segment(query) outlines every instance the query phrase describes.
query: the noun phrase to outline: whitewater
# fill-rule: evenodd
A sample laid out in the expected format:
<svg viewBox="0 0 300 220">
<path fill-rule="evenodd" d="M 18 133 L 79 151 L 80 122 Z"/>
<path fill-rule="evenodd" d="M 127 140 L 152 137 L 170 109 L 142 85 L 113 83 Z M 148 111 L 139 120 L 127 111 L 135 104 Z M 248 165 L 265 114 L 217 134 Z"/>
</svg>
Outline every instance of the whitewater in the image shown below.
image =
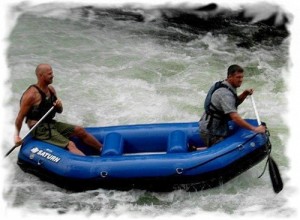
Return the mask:
<svg viewBox="0 0 300 220">
<path fill-rule="evenodd" d="M 87 5 L 71 5 L 50 3 L 35 6 L 19 4 L 14 7 L 11 14 L 18 15 L 18 19 L 8 38 L 9 44 L 6 55 L 7 63 L 10 74 L 7 82 L 9 99 L 4 112 L 11 112 L 12 116 L 7 121 L 2 148 L 5 153 L 11 148 L 14 129 L 14 120 L 19 110 L 19 100 L 24 90 L 30 85 L 36 82 L 34 71 L 37 64 L 45 62 L 52 65 L 55 77 L 53 84 L 64 105 L 64 112 L 56 119 L 86 126 L 103 126 L 127 124 L 198 121 L 204 109 L 203 103 L 208 90 L 213 83 L 226 78 L 226 71 L 229 65 L 236 63 L 245 68 L 245 80 L 239 92 L 247 88 L 254 88 L 254 95 L 261 120 L 266 122 L 271 134 L 273 148 L 272 155 L 279 166 L 284 182 L 288 182 L 289 160 L 285 152 L 289 135 L 289 128 L 282 115 L 288 111 L 287 86 L 284 76 L 289 70 L 290 35 L 276 26 L 270 36 L 265 32 L 261 35 L 264 25 L 251 22 L 238 20 L 234 10 L 225 11 L 226 19 L 232 19 L 228 23 L 224 22 L 220 28 L 212 25 L 218 17 L 216 10 L 196 10 L 188 8 L 154 8 L 132 7 L 109 8 Z M 124 215 L 137 218 L 149 218 L 166 216 L 193 217 L 198 215 L 215 213 L 230 217 L 254 216 L 289 217 L 294 215 L 295 211 L 287 205 L 289 196 L 294 190 L 288 187 L 276 196 L 272 190 L 270 178 L 267 172 L 260 178 L 256 178 L 262 173 L 265 163 L 261 163 L 220 187 L 191 193 L 180 190 L 166 193 L 150 192 L 139 190 L 122 191 L 98 189 L 79 193 L 72 193 L 24 172 L 16 165 L 18 152 L 17 148 L 8 158 L 5 165 L 10 171 L 4 184 L 3 198 L 9 208 L 31 214 L 58 214 L 65 215 L 118 217 Z M 249 98 L 239 108 L 239 113 L 245 118 L 256 118 Z M 204 20 L 211 22 L 209 26 L 199 25 Z M 254 9 L 249 6 L 247 11 L 250 18 Z M 23 136 L 28 130 L 24 123 L 22 131 Z M 195 16 L 201 19 L 194 23 Z M 190 22 L 181 22 L 183 18 Z"/>
</svg>

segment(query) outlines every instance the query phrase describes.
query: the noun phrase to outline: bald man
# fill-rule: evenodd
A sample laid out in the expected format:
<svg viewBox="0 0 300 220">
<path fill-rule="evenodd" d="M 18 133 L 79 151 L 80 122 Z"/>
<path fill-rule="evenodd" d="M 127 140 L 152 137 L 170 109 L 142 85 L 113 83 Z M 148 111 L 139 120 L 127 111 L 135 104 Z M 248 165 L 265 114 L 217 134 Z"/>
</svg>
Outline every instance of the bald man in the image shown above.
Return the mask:
<svg viewBox="0 0 300 220">
<path fill-rule="evenodd" d="M 87 145 L 101 152 L 102 145 L 95 137 L 88 133 L 86 131 L 83 127 L 56 121 L 54 118 L 56 113 L 62 113 L 63 109 L 62 101 L 57 96 L 54 87 L 51 85 L 54 77 L 52 67 L 48 64 L 39 64 L 36 68 L 37 83 L 30 86 L 23 94 L 20 101 L 20 109 L 15 122 L 16 131 L 14 141 L 16 144 L 21 142 L 20 133 L 24 119 L 30 129 L 48 112 L 48 110 L 54 105 L 54 110 L 33 130 L 32 134 L 35 138 L 66 149 L 75 154 L 84 155 L 82 151 L 78 149 L 74 142 L 70 140 L 70 137 L 76 136 L 82 140 Z"/>
</svg>

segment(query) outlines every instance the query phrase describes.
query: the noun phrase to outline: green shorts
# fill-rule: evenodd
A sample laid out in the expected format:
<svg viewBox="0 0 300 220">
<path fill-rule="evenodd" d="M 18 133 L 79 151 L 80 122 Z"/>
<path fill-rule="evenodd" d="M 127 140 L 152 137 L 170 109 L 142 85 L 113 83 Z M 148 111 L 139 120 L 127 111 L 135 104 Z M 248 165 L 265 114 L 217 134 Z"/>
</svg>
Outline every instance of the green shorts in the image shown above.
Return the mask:
<svg viewBox="0 0 300 220">
<path fill-rule="evenodd" d="M 32 132 L 32 134 L 35 138 L 46 142 L 63 148 L 67 147 L 68 144 L 70 140 L 69 141 L 70 136 L 74 133 L 75 126 L 70 124 L 54 121 L 53 121 L 49 123 L 42 123 L 35 128 Z"/>
</svg>

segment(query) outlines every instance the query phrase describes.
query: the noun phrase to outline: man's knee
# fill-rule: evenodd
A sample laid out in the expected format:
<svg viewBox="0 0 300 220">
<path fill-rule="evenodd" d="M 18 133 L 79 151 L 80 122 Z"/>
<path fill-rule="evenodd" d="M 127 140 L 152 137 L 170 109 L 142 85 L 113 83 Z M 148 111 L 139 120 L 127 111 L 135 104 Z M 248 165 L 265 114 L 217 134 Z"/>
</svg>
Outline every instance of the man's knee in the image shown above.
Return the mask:
<svg viewBox="0 0 300 220">
<path fill-rule="evenodd" d="M 85 137 L 87 134 L 86 130 L 82 127 L 80 126 L 76 126 L 74 129 L 74 134 L 80 138 Z"/>
</svg>

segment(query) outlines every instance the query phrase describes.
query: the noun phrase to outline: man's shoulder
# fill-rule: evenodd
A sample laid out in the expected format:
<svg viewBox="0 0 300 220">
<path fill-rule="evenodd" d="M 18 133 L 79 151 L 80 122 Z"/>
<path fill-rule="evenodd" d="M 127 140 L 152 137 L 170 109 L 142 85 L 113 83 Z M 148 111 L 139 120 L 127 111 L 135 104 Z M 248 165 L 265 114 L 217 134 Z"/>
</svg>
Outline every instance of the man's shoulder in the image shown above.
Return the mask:
<svg viewBox="0 0 300 220">
<path fill-rule="evenodd" d="M 34 85 L 32 85 L 30 86 L 24 91 L 23 95 L 33 95 L 37 93 L 38 93 L 37 87 L 36 89 Z"/>
<path fill-rule="evenodd" d="M 230 91 L 226 88 L 219 88 L 219 89 L 215 91 L 215 92 L 212 96 L 212 101 L 214 104 L 221 103 L 226 103 L 233 102 L 234 99 L 235 101 L 235 98 L 232 92 Z"/>
<path fill-rule="evenodd" d="M 214 93 L 216 95 L 220 96 L 221 94 L 221 96 L 229 94 L 234 95 L 232 93 L 228 88 L 224 87 L 221 87 L 217 89 Z"/>
<path fill-rule="evenodd" d="M 39 91 L 33 86 L 31 84 L 31 86 L 26 89 L 28 90 L 25 90 L 22 96 L 21 100 L 24 102 L 35 103 L 40 97 Z"/>
</svg>

